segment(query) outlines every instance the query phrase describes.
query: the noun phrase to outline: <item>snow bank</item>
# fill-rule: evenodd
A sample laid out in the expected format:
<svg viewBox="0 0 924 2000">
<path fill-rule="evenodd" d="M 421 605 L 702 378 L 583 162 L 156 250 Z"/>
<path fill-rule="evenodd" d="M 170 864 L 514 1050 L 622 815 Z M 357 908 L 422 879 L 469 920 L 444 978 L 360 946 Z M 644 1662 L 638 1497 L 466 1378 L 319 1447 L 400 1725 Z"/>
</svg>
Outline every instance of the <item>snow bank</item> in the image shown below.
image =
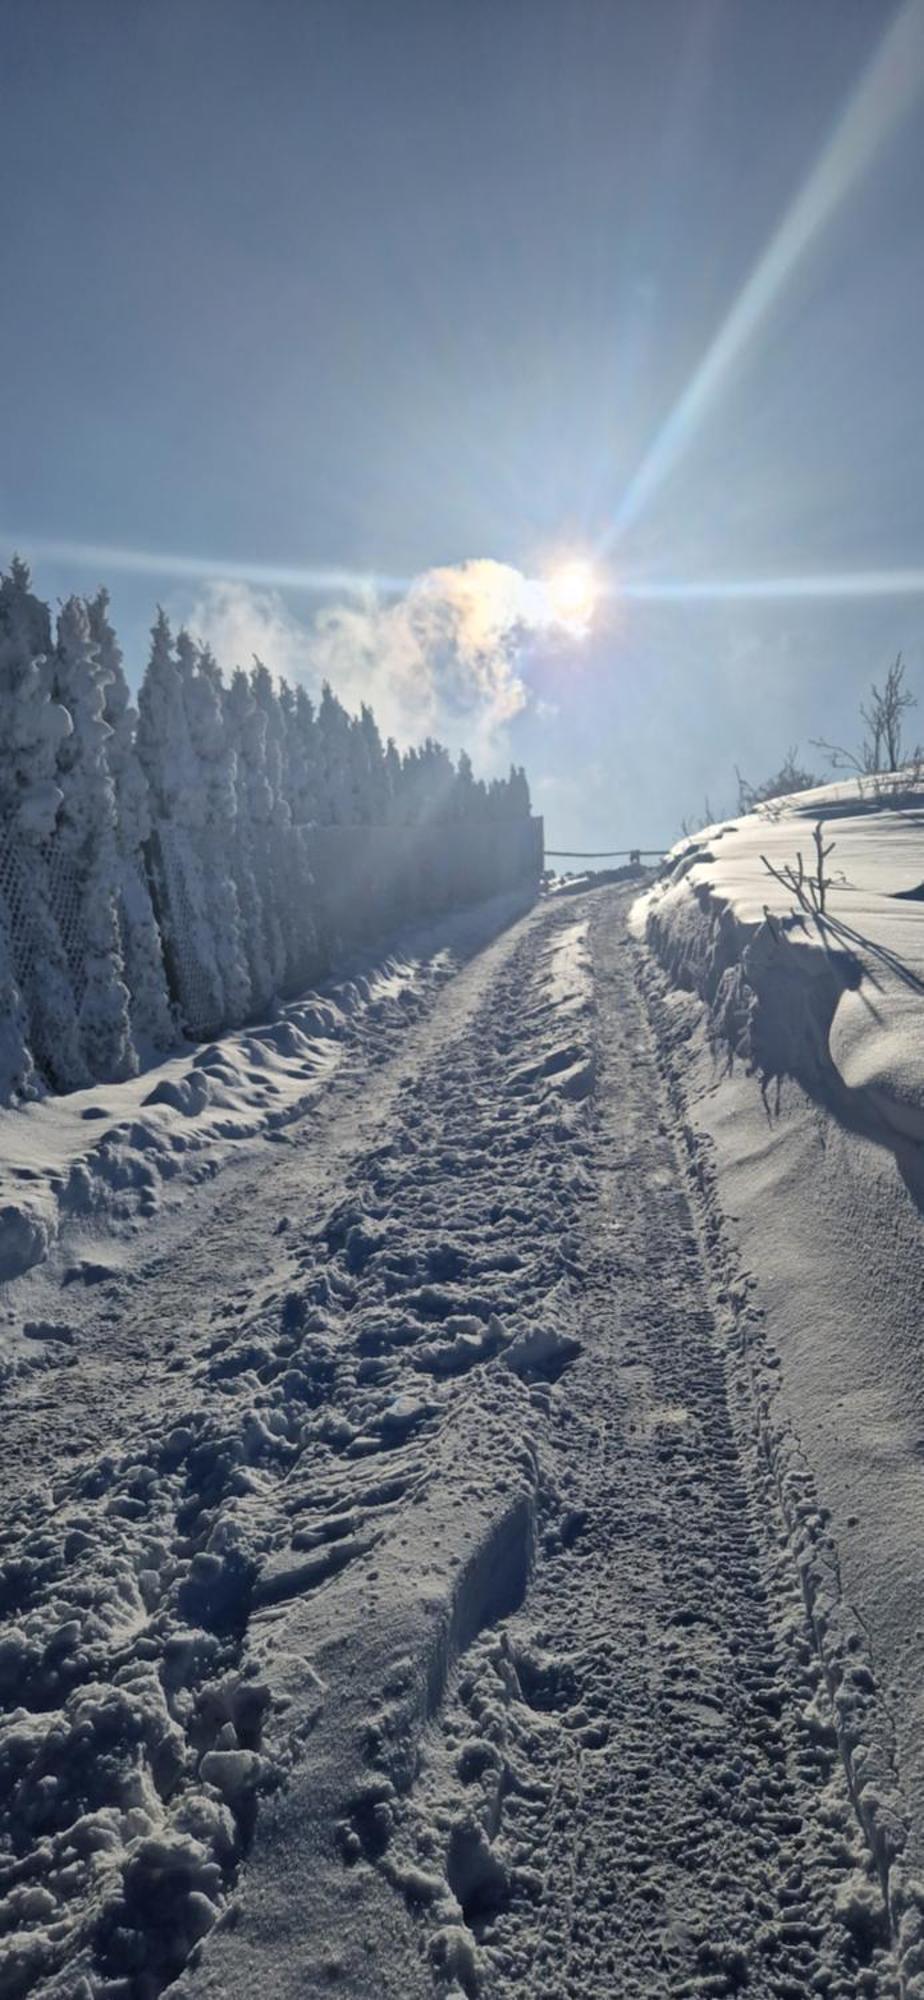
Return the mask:
<svg viewBox="0 0 924 2000">
<path fill-rule="evenodd" d="M 778 801 L 742 818 L 706 830 L 672 850 L 661 878 L 635 906 L 632 922 L 678 985 L 697 992 L 710 1008 L 715 1030 L 768 1081 L 789 1074 L 847 1123 L 889 1143 L 924 1139 L 924 793 L 909 797 L 885 781 L 873 795 L 854 780 Z M 822 821 L 824 842 L 835 842 L 824 869 L 830 879 L 823 915 L 800 906 L 795 892 L 770 873 L 765 861 L 781 872 L 801 854 L 808 874 L 814 867 L 813 827 Z"/>
</svg>

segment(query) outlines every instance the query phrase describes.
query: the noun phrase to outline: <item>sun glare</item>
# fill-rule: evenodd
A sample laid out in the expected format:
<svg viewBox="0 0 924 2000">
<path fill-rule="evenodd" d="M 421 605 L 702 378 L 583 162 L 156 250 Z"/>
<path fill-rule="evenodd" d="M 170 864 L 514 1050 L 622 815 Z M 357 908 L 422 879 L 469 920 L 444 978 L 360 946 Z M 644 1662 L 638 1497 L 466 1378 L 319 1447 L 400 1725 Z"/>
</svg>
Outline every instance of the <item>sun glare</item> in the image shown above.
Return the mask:
<svg viewBox="0 0 924 2000">
<path fill-rule="evenodd" d="M 591 565 L 584 560 L 574 559 L 561 564 L 551 571 L 546 581 L 546 590 L 551 613 L 556 622 L 579 634 L 586 632 L 592 620 L 598 598 L 598 584 Z"/>
</svg>

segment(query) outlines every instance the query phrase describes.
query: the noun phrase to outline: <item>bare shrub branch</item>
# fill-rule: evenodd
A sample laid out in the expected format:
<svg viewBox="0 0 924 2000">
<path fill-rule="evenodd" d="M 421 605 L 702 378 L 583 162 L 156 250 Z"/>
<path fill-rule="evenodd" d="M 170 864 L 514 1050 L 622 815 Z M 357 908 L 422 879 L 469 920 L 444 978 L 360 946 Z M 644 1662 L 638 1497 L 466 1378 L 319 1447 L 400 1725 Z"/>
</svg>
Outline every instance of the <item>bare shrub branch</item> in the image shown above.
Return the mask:
<svg viewBox="0 0 924 2000">
<path fill-rule="evenodd" d="M 801 850 L 797 851 L 795 863 L 786 863 L 779 867 L 762 854 L 760 858 L 767 871 L 789 893 L 793 894 L 799 907 L 808 914 L 819 916 L 825 913 L 827 891 L 834 879 L 825 875 L 825 862 L 837 843 L 833 841 L 825 844 L 823 834 L 823 820 L 819 820 L 812 831 L 815 850 L 814 873 L 807 873 Z"/>
</svg>

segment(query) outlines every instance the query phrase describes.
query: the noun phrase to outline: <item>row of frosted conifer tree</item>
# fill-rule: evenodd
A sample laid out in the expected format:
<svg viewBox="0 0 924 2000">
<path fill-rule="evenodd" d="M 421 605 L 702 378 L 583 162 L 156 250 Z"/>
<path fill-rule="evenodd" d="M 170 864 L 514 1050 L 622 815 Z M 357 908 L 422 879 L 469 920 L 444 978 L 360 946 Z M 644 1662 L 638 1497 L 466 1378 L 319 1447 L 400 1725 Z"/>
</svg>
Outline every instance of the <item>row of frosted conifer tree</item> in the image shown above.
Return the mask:
<svg viewBox="0 0 924 2000">
<path fill-rule="evenodd" d="M 8 863 L 0 877 L 0 1100 L 30 1094 L 44 1082 L 59 1089 L 134 1073 L 146 1052 L 175 1042 L 178 1022 L 166 981 L 159 918 L 150 894 L 152 829 L 167 827 L 179 852 L 209 881 L 186 884 L 208 938 L 205 956 L 213 966 L 216 1017 L 230 1023 L 283 989 L 286 973 L 286 912 L 260 908 L 246 856 L 263 836 L 302 826 L 422 825 L 435 821 L 520 819 L 531 810 L 524 771 L 484 784 L 463 752 L 457 762 L 434 740 L 403 753 L 382 738 L 369 706 L 352 717 L 326 683 L 316 707 L 303 687 L 276 680 L 259 661 L 225 679 L 211 652 L 183 629 L 174 638 L 162 610 L 154 623 L 150 655 L 134 708 L 104 589 L 89 601 L 74 596 L 60 607 L 54 632 L 48 607 L 33 593 L 27 565 L 16 558 L 0 583 L 0 854 Z M 76 969 L 55 910 L 55 859 L 62 859 L 79 901 L 80 964 Z M 226 857 L 238 856 L 237 878 Z"/>
</svg>

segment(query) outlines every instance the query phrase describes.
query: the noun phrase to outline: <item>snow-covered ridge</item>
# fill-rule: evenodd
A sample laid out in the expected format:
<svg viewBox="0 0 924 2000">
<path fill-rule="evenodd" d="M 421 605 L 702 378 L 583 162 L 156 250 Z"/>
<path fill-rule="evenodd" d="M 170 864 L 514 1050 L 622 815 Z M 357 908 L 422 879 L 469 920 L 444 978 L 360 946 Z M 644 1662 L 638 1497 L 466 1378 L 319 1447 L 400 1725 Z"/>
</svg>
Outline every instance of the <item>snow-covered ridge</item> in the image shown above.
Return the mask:
<svg viewBox="0 0 924 2000">
<path fill-rule="evenodd" d="M 924 792 L 908 791 L 900 775 L 876 783 L 850 781 L 794 796 L 698 834 L 672 850 L 660 880 L 636 903 L 632 921 L 676 983 L 698 993 L 708 1004 L 716 1031 L 768 1081 L 789 1073 L 848 1124 L 890 1144 L 924 1140 Z M 769 871 L 797 867 L 800 852 L 809 878 L 817 865 L 813 829 L 820 821 L 824 845 L 835 843 L 822 868 L 827 882 L 823 911 L 801 906 L 796 889 Z"/>
</svg>

